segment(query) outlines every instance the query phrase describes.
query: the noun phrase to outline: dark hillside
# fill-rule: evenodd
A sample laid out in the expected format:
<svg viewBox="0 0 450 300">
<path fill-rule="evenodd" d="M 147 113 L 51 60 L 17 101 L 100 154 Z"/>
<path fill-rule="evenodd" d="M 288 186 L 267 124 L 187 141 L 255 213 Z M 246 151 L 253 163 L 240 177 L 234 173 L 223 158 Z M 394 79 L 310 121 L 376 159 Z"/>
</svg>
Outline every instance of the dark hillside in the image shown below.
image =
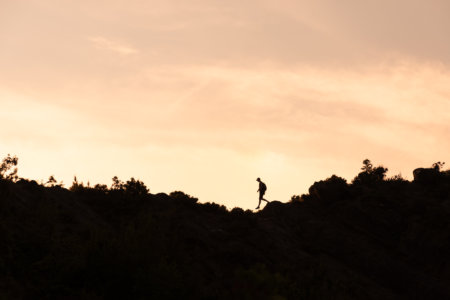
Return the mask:
<svg viewBox="0 0 450 300">
<path fill-rule="evenodd" d="M 0 299 L 293 299 L 450 299 L 450 175 L 437 169 L 416 174 L 413 183 L 400 178 L 384 179 L 386 170 L 366 165 L 351 184 L 336 176 L 313 184 L 307 195 L 294 196 L 289 204 L 274 201 L 257 213 L 236 208 L 230 211 L 214 203 L 199 204 L 196 199 L 181 192 L 169 194 L 149 194 L 142 182 L 133 179 L 125 183 L 116 180 L 111 188 L 100 186 L 89 188 L 75 182 L 70 190 L 57 186 L 45 187 L 32 181 L 7 178 L 0 180 Z"/>
</svg>

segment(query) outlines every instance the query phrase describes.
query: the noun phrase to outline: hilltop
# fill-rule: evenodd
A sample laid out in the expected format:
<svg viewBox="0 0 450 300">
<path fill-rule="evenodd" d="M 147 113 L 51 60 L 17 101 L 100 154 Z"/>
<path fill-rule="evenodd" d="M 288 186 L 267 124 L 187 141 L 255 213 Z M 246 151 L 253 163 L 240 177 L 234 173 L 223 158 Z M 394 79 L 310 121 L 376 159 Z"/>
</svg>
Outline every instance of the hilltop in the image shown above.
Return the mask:
<svg viewBox="0 0 450 300">
<path fill-rule="evenodd" d="M 52 180 L 45 186 L 32 180 L 19 179 L 16 172 L 10 170 L 14 162 L 2 166 L 0 172 L 0 299 L 319 299 L 450 299 L 450 173 L 440 170 L 441 164 L 414 172 L 414 181 L 406 181 L 399 176 L 385 179 L 387 168 L 374 166 L 366 159 L 362 170 L 351 183 L 335 175 L 313 184 L 307 194 L 293 197 L 287 204 L 274 200 L 257 213 L 236 208 L 229 210 L 215 203 L 198 203 L 197 199 L 182 192 L 167 194 L 151 194 L 143 182 L 133 179 L 123 182 L 115 177 L 111 188 L 100 185 L 89 187 L 75 181 L 70 189 L 65 189 Z"/>
</svg>

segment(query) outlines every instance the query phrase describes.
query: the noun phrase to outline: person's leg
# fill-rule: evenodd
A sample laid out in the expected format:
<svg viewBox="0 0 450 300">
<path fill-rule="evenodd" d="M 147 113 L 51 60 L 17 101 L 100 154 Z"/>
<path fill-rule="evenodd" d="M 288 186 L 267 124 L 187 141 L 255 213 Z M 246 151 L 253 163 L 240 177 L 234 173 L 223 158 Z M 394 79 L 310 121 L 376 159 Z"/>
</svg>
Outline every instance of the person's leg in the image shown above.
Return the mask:
<svg viewBox="0 0 450 300">
<path fill-rule="evenodd" d="M 258 206 L 257 207 L 256 209 L 259 209 L 260 207 L 261 201 L 263 197 L 263 194 L 260 193 Z"/>
</svg>

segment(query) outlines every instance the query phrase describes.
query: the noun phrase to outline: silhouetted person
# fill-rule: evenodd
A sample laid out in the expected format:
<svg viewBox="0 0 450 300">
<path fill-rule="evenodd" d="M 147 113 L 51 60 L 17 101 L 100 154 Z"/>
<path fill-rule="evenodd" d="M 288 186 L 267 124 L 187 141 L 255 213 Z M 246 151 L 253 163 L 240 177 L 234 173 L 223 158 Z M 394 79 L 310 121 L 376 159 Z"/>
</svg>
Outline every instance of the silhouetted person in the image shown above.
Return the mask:
<svg viewBox="0 0 450 300">
<path fill-rule="evenodd" d="M 259 179 L 261 178 L 257 178 L 257 180 L 259 183 L 259 187 L 257 192 L 259 192 L 259 203 L 257 208 L 255 209 L 259 209 L 260 208 L 261 200 L 266 201 L 268 203 L 270 202 L 262 197 L 264 196 L 264 195 L 267 189 L 266 185 Z"/>
</svg>

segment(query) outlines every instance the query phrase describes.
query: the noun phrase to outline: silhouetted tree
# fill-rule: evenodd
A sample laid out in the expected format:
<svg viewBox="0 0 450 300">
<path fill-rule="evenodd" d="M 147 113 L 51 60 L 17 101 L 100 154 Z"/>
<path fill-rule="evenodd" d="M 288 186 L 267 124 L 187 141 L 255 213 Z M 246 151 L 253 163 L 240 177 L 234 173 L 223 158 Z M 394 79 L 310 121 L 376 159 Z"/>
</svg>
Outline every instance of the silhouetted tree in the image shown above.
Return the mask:
<svg viewBox="0 0 450 300">
<path fill-rule="evenodd" d="M 386 176 L 386 171 L 387 173 L 388 169 L 382 166 L 373 167 L 372 163 L 369 159 L 365 159 L 363 162 L 363 167 L 361 168 L 362 172 L 361 172 L 353 179 L 352 183 L 355 184 L 359 184 L 370 185 L 384 180 Z"/>
<path fill-rule="evenodd" d="M 18 162 L 18 158 L 16 156 L 12 157 L 9 153 L 6 158 L 4 158 L 0 166 L 0 179 L 4 179 L 12 181 L 17 181 L 18 177 L 17 174 L 18 170 L 17 166 Z"/>
<path fill-rule="evenodd" d="M 108 189 L 107 185 L 103 184 L 96 184 L 94 187 L 95 190 L 103 192 L 107 192 L 108 190 Z"/>
<path fill-rule="evenodd" d="M 53 175 L 51 175 L 46 183 L 47 186 L 52 187 L 56 187 L 54 186 L 61 187 L 63 186 L 63 184 L 61 181 L 59 184 Z"/>
<path fill-rule="evenodd" d="M 363 162 L 363 168 L 362 166 L 361 170 L 367 173 L 369 173 L 373 171 L 373 166 L 370 160 L 369 159 L 365 159 Z"/>
<path fill-rule="evenodd" d="M 123 186 L 125 192 L 134 195 L 144 195 L 148 194 L 149 190 L 143 182 L 139 180 L 135 180 L 132 176 L 132 178 L 126 182 Z"/>
<path fill-rule="evenodd" d="M 73 179 L 72 186 L 68 189 L 71 191 L 76 192 L 81 191 L 85 189 L 84 184 L 79 182 L 78 181 L 76 176 L 74 176 L 74 181 Z"/>
<path fill-rule="evenodd" d="M 119 180 L 117 176 L 114 176 L 112 179 L 113 182 L 111 186 L 111 190 L 117 190 L 115 191 L 122 190 L 120 191 L 124 190 L 124 183 L 120 180 Z"/>
</svg>

